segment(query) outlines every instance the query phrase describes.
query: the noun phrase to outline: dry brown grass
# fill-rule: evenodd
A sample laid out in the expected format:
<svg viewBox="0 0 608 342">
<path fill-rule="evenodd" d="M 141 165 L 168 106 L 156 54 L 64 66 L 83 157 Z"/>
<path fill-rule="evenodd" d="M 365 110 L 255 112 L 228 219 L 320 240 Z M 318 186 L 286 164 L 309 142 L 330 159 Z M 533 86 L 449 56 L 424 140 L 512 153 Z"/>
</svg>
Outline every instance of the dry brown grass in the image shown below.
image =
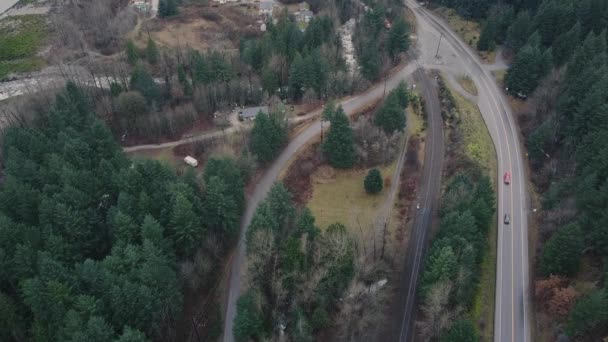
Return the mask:
<svg viewBox="0 0 608 342">
<path fill-rule="evenodd" d="M 260 34 L 258 18 L 255 11 L 246 6 L 230 5 L 214 7 L 194 4 L 181 7 L 180 15 L 171 19 L 156 19 L 148 23 L 151 37 L 160 45 L 170 48 L 184 48 L 188 47 L 202 51 L 208 50 L 231 51 L 238 49 L 239 39 L 256 36 Z M 148 36 L 142 32 L 137 39 L 139 45 L 143 46 Z"/>
<path fill-rule="evenodd" d="M 487 52 L 477 51 L 476 47 L 481 33 L 481 25 L 477 22 L 465 19 L 458 15 L 455 10 L 443 7 L 439 7 L 433 11 L 446 21 L 453 30 L 462 37 L 465 42 L 473 48 L 486 63 L 494 63 L 496 56 L 496 51 Z"/>
<path fill-rule="evenodd" d="M 475 84 L 471 78 L 467 76 L 462 76 L 458 78 L 458 83 L 469 93 L 474 96 L 478 95 L 478 91 L 475 85 Z"/>
<path fill-rule="evenodd" d="M 318 168 L 312 176 L 313 186 L 312 197 L 307 205 L 312 211 L 320 228 L 325 228 L 333 223 L 339 222 L 345 224 L 352 233 L 357 236 L 361 235 L 372 234 L 378 213 L 388 194 L 386 187 L 381 193 L 374 195 L 367 194 L 364 189 L 363 182 L 368 170 L 336 170 L 327 166 Z M 379 168 L 383 178 L 392 177 L 396 165 L 394 161 L 392 164 Z"/>
</svg>

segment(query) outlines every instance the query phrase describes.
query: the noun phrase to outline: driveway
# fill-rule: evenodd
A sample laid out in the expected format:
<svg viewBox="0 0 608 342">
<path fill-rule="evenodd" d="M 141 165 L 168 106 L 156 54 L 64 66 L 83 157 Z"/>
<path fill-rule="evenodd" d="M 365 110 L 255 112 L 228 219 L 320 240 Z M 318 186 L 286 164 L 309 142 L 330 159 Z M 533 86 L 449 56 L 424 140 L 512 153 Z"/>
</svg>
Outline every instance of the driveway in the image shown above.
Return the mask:
<svg viewBox="0 0 608 342">
<path fill-rule="evenodd" d="M 312 139 L 321 134 L 321 124 L 318 120 L 292 140 L 279 156 L 268 168 L 256 186 L 251 196 L 248 200 L 246 209 L 241 223 L 240 236 L 230 273 L 229 284 L 224 322 L 224 330 L 223 342 L 234 342 L 233 329 L 233 322 L 236 315 L 236 302 L 241 293 L 241 286 L 246 258 L 246 247 L 245 234 L 257 206 L 266 196 L 271 187 L 277 180 L 281 171 L 295 154 Z M 351 115 L 364 108 L 370 103 L 383 97 L 384 91 L 384 82 L 380 82 L 365 93 L 340 102 L 346 114 Z M 398 85 L 400 81 L 405 79 L 416 70 L 416 65 L 410 64 L 403 67 L 392 75 L 386 82 L 387 93 Z M 321 109 L 308 114 L 311 115 L 320 115 Z M 325 123 L 325 127 L 329 126 Z"/>
</svg>

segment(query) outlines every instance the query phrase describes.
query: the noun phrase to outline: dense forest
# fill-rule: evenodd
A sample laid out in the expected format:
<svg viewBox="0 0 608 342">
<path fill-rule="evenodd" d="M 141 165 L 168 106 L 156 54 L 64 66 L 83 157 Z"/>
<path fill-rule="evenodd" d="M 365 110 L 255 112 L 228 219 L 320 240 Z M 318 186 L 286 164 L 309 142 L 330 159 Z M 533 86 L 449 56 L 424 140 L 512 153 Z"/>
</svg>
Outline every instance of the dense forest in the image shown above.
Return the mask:
<svg viewBox="0 0 608 342">
<path fill-rule="evenodd" d="M 353 277 L 355 272 L 353 242 L 349 237 L 344 226 L 340 224 L 331 225 L 321 233 L 310 211 L 305 208 L 297 212 L 291 199 L 291 195 L 280 182 L 273 186 L 266 199 L 257 208 L 247 234 L 248 279 L 249 289 L 238 299 L 234 331 L 235 337 L 240 341 L 246 341 L 251 338 L 261 340 L 285 334 L 292 340 L 301 341 L 314 341 L 313 334 L 331 325 L 330 314 L 336 311 L 336 304 Z"/>
<path fill-rule="evenodd" d="M 440 211 L 440 224 L 426 257 L 420 280 L 418 293 L 422 304 L 421 309 L 424 314 L 424 321 L 419 324 L 421 337 L 429 338 L 442 336 L 442 341 L 474 341 L 479 339 L 473 324 L 461 313 L 470 311 L 478 285 L 481 263 L 486 250 L 488 233 L 495 210 L 495 196 L 490 179 L 473 168 L 453 177 L 445 190 Z M 459 319 L 450 325 L 450 320 Z"/>
<path fill-rule="evenodd" d="M 0 341 L 138 341 L 157 340 L 170 341 L 176 338 L 176 325 L 181 318 L 185 288 L 197 289 L 215 282 L 220 259 L 234 242 L 243 205 L 245 176 L 236 160 L 229 157 L 214 157 L 210 159 L 201 178 L 190 172 L 180 176 L 167 166 L 155 161 L 134 161 L 127 158 L 106 127 L 91 110 L 91 103 L 85 93 L 70 83 L 47 112 L 39 115 L 30 127 L 12 127 L 5 130 L 2 154 L 4 170 L 0 192 Z"/>
<path fill-rule="evenodd" d="M 537 297 L 541 309 L 548 307 L 547 313 L 558 322 L 565 322 L 565 333 L 578 339 L 596 339 L 605 335 L 608 313 L 605 309 L 608 299 L 604 276 L 608 254 L 608 144 L 608 40 L 608 3 L 602 0 L 465 1 L 438 0 L 433 2 L 455 8 L 461 15 L 482 21 L 483 27 L 478 47 L 481 51 L 491 49 L 501 43 L 514 58 L 504 83 L 512 95 L 528 99 L 526 108 L 519 117 L 533 171 L 533 182 L 542 195 L 542 211 L 540 215 L 539 247 L 537 274 L 539 278 L 554 276 L 537 282 L 537 295 L 550 289 L 549 294 Z M 573 287 L 584 250 L 585 264 L 599 264 L 591 277 L 596 278 L 597 289 L 581 291 Z M 562 310 L 551 310 L 561 306 Z"/>
</svg>

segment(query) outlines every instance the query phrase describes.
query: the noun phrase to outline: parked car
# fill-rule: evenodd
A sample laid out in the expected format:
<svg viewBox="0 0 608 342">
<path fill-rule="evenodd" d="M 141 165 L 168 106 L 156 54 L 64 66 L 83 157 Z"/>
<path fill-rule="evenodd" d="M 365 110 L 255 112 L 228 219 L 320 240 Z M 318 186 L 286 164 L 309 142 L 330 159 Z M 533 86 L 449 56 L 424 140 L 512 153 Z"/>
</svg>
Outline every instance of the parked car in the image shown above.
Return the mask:
<svg viewBox="0 0 608 342">
<path fill-rule="evenodd" d="M 509 225 L 510 223 L 510 217 L 508 213 L 507 212 L 504 216 L 504 223 L 505 225 Z"/>
</svg>

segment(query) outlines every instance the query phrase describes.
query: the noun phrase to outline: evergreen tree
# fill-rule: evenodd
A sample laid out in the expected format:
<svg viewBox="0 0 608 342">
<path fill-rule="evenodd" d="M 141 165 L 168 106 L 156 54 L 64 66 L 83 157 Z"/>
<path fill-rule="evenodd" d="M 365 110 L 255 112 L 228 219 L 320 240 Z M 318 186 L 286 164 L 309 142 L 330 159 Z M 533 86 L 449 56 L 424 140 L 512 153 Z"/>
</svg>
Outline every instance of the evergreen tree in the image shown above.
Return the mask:
<svg viewBox="0 0 608 342">
<path fill-rule="evenodd" d="M 138 330 L 125 326 L 123 332 L 119 337 L 116 342 L 147 342 L 149 341 L 143 333 Z"/>
<path fill-rule="evenodd" d="M 135 243 L 138 239 L 139 233 L 139 229 L 135 223 L 134 223 L 132 218 L 120 211 L 118 211 L 114 216 L 113 221 L 113 225 L 115 232 L 116 243 L 123 244 Z"/>
<path fill-rule="evenodd" d="M 549 69 L 551 64 L 550 58 L 551 54 L 550 49 L 543 54 L 538 45 L 532 45 L 528 44 L 518 53 L 513 64 L 505 77 L 505 84 L 509 89 L 509 93 L 516 95 L 521 94 L 525 96 L 529 95 L 535 90 L 541 79 Z"/>
<path fill-rule="evenodd" d="M 237 314 L 234 323 L 233 331 L 236 341 L 247 341 L 253 338 L 258 338 L 264 332 L 262 316 L 257 307 L 252 291 L 251 290 L 240 297 L 237 302 Z"/>
<path fill-rule="evenodd" d="M 24 338 L 23 324 L 24 318 L 20 316 L 17 310 L 17 307 L 11 297 L 0 292 L 0 339 L 4 341 L 19 340 Z"/>
<path fill-rule="evenodd" d="M 114 97 L 118 97 L 124 90 L 121 84 L 120 84 L 116 82 L 111 82 L 110 85 L 110 92 L 113 98 Z"/>
<path fill-rule="evenodd" d="M 477 49 L 481 51 L 493 51 L 496 46 L 496 42 L 498 34 L 499 26 L 500 22 L 499 22 L 494 18 L 490 17 L 486 21 L 484 25 L 477 44 Z"/>
<path fill-rule="evenodd" d="M 352 167 L 355 161 L 355 150 L 352 129 L 346 116 L 341 106 L 340 105 L 332 116 L 331 125 L 326 140 L 323 145 L 323 152 L 328 158 L 329 162 L 333 167 L 340 168 L 348 168 Z"/>
<path fill-rule="evenodd" d="M 377 111 L 374 116 L 374 124 L 383 129 L 385 133 L 390 134 L 396 131 L 403 131 L 406 125 L 405 108 L 401 106 L 401 103 L 408 101 L 406 100 L 400 103 L 400 99 L 407 99 L 407 95 L 398 97 L 399 93 L 393 90 L 389 95 L 381 107 Z"/>
<path fill-rule="evenodd" d="M 552 49 L 555 62 L 556 65 L 559 66 L 563 65 L 570 57 L 575 50 L 579 43 L 582 38 L 582 29 L 581 25 L 578 21 L 569 31 L 557 37 Z"/>
<path fill-rule="evenodd" d="M 206 183 L 207 187 L 206 188 L 205 216 L 207 225 L 213 229 L 218 230 L 228 236 L 231 237 L 235 236 L 238 231 L 239 215 L 239 211 L 233 198 L 229 195 L 228 188 L 220 178 L 216 176 L 212 176 Z"/>
<path fill-rule="evenodd" d="M 282 117 L 278 114 L 268 114 L 261 112 L 259 112 L 254 121 L 254 126 L 251 135 L 251 150 L 257 157 L 260 162 L 265 163 L 270 161 L 275 158 L 280 151 L 280 148 L 285 144 L 287 137 L 287 127 Z"/>
<path fill-rule="evenodd" d="M 176 0 L 160 0 L 158 10 L 158 15 L 163 18 L 173 16 L 178 14 L 178 10 Z"/>
<path fill-rule="evenodd" d="M 473 325 L 470 320 L 460 319 L 452 324 L 448 331 L 441 337 L 440 342 L 476 342 L 480 340 L 474 326 Z"/>
<path fill-rule="evenodd" d="M 210 67 L 208 61 L 205 56 L 196 51 L 192 57 L 192 63 L 193 83 L 198 84 L 207 84 L 212 81 L 212 77 Z"/>
<path fill-rule="evenodd" d="M 226 195 L 230 196 L 236 205 L 236 209 L 239 213 L 244 207 L 245 200 L 244 195 L 244 188 L 245 186 L 243 173 L 237 161 L 230 157 L 214 157 L 209 158 L 205 167 L 204 180 L 207 185 L 212 177 L 218 177 L 224 184 L 227 187 L 227 191 Z"/>
<path fill-rule="evenodd" d="M 438 241 L 436 241 L 433 246 L 426 260 L 420 283 L 420 292 L 422 299 L 426 298 L 431 287 L 438 282 L 445 279 L 450 279 L 454 276 L 457 269 L 457 259 L 451 246 L 447 246 L 442 248 L 438 248 Z"/>
<path fill-rule="evenodd" d="M 177 193 L 175 197 L 171 212 L 171 217 L 169 226 L 172 230 L 175 237 L 175 245 L 177 253 L 183 256 L 191 256 L 196 250 L 202 238 L 202 228 L 194 211 L 192 204 L 185 195 L 181 193 Z"/>
<path fill-rule="evenodd" d="M 159 52 L 155 42 L 150 38 L 148 38 L 148 40 L 146 50 L 146 57 L 149 63 L 152 64 L 157 64 L 159 57 Z"/>
<path fill-rule="evenodd" d="M 523 11 L 518 14 L 516 18 L 510 26 L 507 32 L 506 45 L 508 47 L 513 51 L 519 51 L 519 49 L 525 45 L 533 31 L 533 26 L 534 24 L 530 15 L 528 11 Z"/>
<path fill-rule="evenodd" d="M 132 90 L 136 90 L 140 92 L 146 99 L 149 103 L 157 101 L 160 99 L 160 91 L 154 80 L 141 64 L 138 64 L 133 72 L 131 76 L 130 82 L 130 86 Z"/>
<path fill-rule="evenodd" d="M 399 54 L 405 52 L 409 49 L 410 43 L 409 35 L 410 33 L 410 29 L 408 24 L 403 18 L 399 17 L 394 23 L 389 33 L 388 40 L 388 50 L 390 57 L 394 60 L 396 60 Z"/>
<path fill-rule="evenodd" d="M 336 110 L 336 106 L 334 102 L 332 101 L 331 101 L 324 105 L 324 106 L 322 114 L 322 119 L 326 121 L 330 121 L 331 123 L 334 113 L 335 115 Z"/>
<path fill-rule="evenodd" d="M 139 54 L 137 48 L 131 39 L 127 41 L 126 53 L 128 62 L 132 65 L 136 65 L 139 59 Z"/>
<path fill-rule="evenodd" d="M 380 171 L 376 168 L 372 168 L 368 173 L 364 180 L 364 185 L 365 191 L 369 194 L 375 194 L 381 192 L 383 187 L 383 180 Z"/>
<path fill-rule="evenodd" d="M 544 46 L 549 47 L 552 45 L 556 37 L 565 32 L 574 24 L 574 9 L 571 3 L 557 0 L 545 0 L 542 1 L 534 19 L 536 29 L 538 30 L 541 36 L 541 41 Z"/>
<path fill-rule="evenodd" d="M 179 64 L 177 70 L 178 80 L 182 86 L 182 89 L 185 96 L 192 96 L 193 94 L 193 90 L 192 85 L 189 79 L 187 78 L 185 68 L 183 64 Z"/>
<path fill-rule="evenodd" d="M 380 50 L 378 45 L 375 41 L 371 39 L 363 43 L 360 55 L 359 62 L 361 69 L 361 73 L 367 80 L 372 81 L 376 81 L 380 77 L 381 67 L 381 61 Z"/>
<path fill-rule="evenodd" d="M 566 331 L 570 337 L 582 336 L 589 333 L 596 327 L 604 325 L 608 322 L 608 296 L 605 289 L 597 290 L 584 297 L 578 301 L 569 316 L 568 322 L 566 327 Z"/>
<path fill-rule="evenodd" d="M 543 275 L 548 276 L 552 274 L 568 276 L 573 276 L 578 270 L 580 262 L 580 256 L 584 247 L 583 234 L 579 227 L 574 225 L 567 225 L 557 230 L 544 246 L 541 258 L 540 267 Z"/>
<path fill-rule="evenodd" d="M 308 238 L 312 240 L 320 233 L 320 230 L 316 227 L 315 222 L 315 218 L 310 210 L 306 206 L 302 211 L 298 219 L 296 227 L 297 228 L 296 232 L 300 234 L 308 234 Z"/>
</svg>

